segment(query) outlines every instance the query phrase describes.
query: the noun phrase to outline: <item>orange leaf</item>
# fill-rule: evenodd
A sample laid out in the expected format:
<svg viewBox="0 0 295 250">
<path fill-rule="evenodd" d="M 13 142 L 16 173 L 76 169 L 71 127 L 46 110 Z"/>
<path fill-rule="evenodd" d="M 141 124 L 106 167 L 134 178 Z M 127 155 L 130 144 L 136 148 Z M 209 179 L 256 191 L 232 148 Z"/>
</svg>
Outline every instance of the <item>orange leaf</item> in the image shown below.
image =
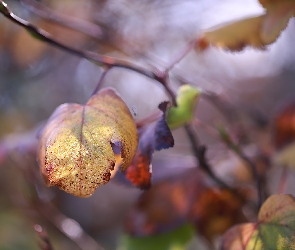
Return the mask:
<svg viewBox="0 0 295 250">
<path fill-rule="evenodd" d="M 58 107 L 52 115 L 41 133 L 38 160 L 40 165 L 42 176 L 48 186 L 56 186 L 65 191 L 76 196 L 83 197 L 87 197 L 93 194 L 97 187 L 108 182 L 115 163 L 114 153 L 112 149 L 112 144 L 121 148 L 121 155 L 123 159 L 123 163 L 121 168 L 124 172 L 131 163 L 136 151 L 138 141 L 136 127 L 131 114 L 128 108 L 124 102 L 112 88 L 107 88 L 92 96 L 85 105 L 73 104 L 64 104 Z"/>
<path fill-rule="evenodd" d="M 167 109 L 169 102 L 164 102 L 159 105 L 159 109 L 162 111 L 162 115 L 158 117 L 155 121 L 143 125 L 138 128 L 139 140 L 139 144 L 137 152 L 134 158 L 132 163 L 125 173 L 126 178 L 134 185 L 142 189 L 146 189 L 150 187 L 151 183 L 151 167 L 152 155 L 155 150 L 160 150 L 169 148 L 174 146 L 174 139 L 166 121 L 166 115 Z"/>
<path fill-rule="evenodd" d="M 209 45 L 233 51 L 239 51 L 248 46 L 255 48 L 262 49 L 266 46 L 271 44 L 277 40 L 283 30 L 286 28 L 290 18 L 295 14 L 295 1 L 293 0 L 274 1 L 270 0 L 260 0 L 261 4 L 266 8 L 266 13 L 255 17 L 247 18 L 229 23 L 212 29 L 204 33 L 202 37 L 196 42 L 196 48 L 202 50 L 206 49 Z"/>
<path fill-rule="evenodd" d="M 248 18 L 239 21 L 231 22 L 231 23 L 214 28 L 210 31 L 205 32 L 202 38 L 198 41 L 197 46 L 202 45 L 203 48 L 206 48 L 205 44 L 211 45 L 217 47 L 234 51 L 238 51 L 242 50 L 246 46 L 250 46 L 261 49 L 266 44 L 261 40 L 260 35 L 260 30 L 264 16 L 264 15 Z"/>
<path fill-rule="evenodd" d="M 274 120 L 274 138 L 275 146 L 279 149 L 280 149 L 295 141 L 295 103 L 291 103 L 282 110 Z"/>
</svg>

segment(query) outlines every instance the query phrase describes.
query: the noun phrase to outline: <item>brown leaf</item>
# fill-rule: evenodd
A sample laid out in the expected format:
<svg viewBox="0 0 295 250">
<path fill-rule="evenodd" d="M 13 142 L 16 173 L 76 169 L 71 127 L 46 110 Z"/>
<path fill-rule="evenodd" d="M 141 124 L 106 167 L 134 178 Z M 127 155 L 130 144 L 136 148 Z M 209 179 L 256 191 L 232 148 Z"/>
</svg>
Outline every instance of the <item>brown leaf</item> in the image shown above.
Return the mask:
<svg viewBox="0 0 295 250">
<path fill-rule="evenodd" d="M 275 42 L 275 41 L 282 31 L 286 28 L 289 21 L 292 16 L 293 18 L 295 11 L 295 1 L 293 0 L 283 0 L 277 1 L 267 1 L 269 2 L 267 5 L 266 1 L 261 1 L 264 2 L 264 6 L 267 10 L 267 12 L 262 25 L 260 34 L 261 38 L 264 42 L 269 44 Z"/>
<path fill-rule="evenodd" d="M 56 186 L 65 191 L 76 196 L 85 197 L 92 195 L 97 187 L 108 182 L 115 163 L 114 153 L 112 149 L 112 144 L 121 148 L 121 155 L 124 160 L 121 168 L 124 172 L 131 163 L 136 151 L 138 138 L 135 124 L 128 108 L 124 102 L 114 90 L 110 88 L 106 88 L 91 97 L 85 105 L 73 104 L 64 104 L 58 107 L 49 119 L 47 124 L 41 134 L 39 146 L 39 155 L 38 160 L 40 165 L 42 176 L 48 186 Z"/>
<path fill-rule="evenodd" d="M 197 49 L 204 50 L 210 45 L 224 49 L 235 51 L 239 51 L 248 46 L 255 48 L 262 49 L 266 46 L 271 44 L 277 40 L 283 30 L 286 28 L 290 18 L 294 16 L 295 8 L 295 4 L 294 0 L 273 1 L 269 0 L 260 0 L 261 4 L 266 8 L 266 14 L 254 17 L 247 18 L 216 27 L 204 33 L 202 37 L 197 41 L 196 45 Z"/>
<path fill-rule="evenodd" d="M 156 149 L 157 150 L 166 149 L 174 146 L 174 140 L 171 132 L 166 122 L 166 114 L 168 102 L 164 102 L 159 105 L 160 110 L 164 113 L 151 123 L 146 124 L 138 128 L 139 140 L 139 144 L 137 152 L 134 158 L 132 163 L 125 173 L 127 179 L 134 185 L 142 189 L 146 189 L 150 187 L 151 183 L 151 167 L 152 155 Z"/>
<path fill-rule="evenodd" d="M 242 50 L 246 46 L 250 46 L 261 49 L 266 44 L 261 40 L 260 35 L 260 31 L 263 20 L 265 15 L 255 17 L 247 18 L 239 21 L 231 22 L 231 23 L 213 28 L 209 31 L 205 32 L 200 40 L 198 41 L 197 45 L 198 47 L 200 43 L 204 49 L 205 48 L 208 47 L 203 44 L 211 45 L 217 47 L 234 51 L 238 51 Z"/>
<path fill-rule="evenodd" d="M 155 184 L 148 190 L 141 195 L 135 206 L 131 211 L 126 221 L 126 226 L 128 233 L 138 236 L 147 236 L 166 232 L 170 231 L 187 222 L 195 224 L 199 232 L 209 239 L 214 235 L 222 233 L 235 223 L 242 221 L 241 210 L 242 202 L 231 193 L 229 191 L 210 186 L 205 177 L 199 170 L 194 168 L 186 171 L 179 175 L 170 178 Z"/>
<path fill-rule="evenodd" d="M 280 149 L 287 145 L 291 143 L 295 140 L 295 102 L 293 102 L 282 109 L 279 113 L 274 120 L 274 140 L 276 148 Z"/>
<path fill-rule="evenodd" d="M 293 102 L 282 109 L 274 120 L 274 135 L 273 137 L 275 146 L 278 151 L 274 156 L 274 162 L 280 165 L 290 167 L 294 169 L 295 167 L 295 153 L 294 155 L 295 149 L 295 103 Z"/>
</svg>

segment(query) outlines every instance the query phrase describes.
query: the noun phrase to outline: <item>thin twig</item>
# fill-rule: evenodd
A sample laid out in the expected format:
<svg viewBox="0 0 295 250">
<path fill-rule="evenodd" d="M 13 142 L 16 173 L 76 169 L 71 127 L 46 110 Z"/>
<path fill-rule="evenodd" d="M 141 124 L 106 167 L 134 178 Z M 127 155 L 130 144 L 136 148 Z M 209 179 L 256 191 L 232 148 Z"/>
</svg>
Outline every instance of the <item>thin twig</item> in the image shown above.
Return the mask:
<svg viewBox="0 0 295 250">
<path fill-rule="evenodd" d="M 93 89 L 93 93 L 90 95 L 92 96 L 98 92 L 101 87 L 104 80 L 107 74 L 112 68 L 110 67 L 105 67 L 105 68 L 101 76 L 100 77 L 100 78 L 94 90 Z"/>
<path fill-rule="evenodd" d="M 127 69 L 145 76 L 158 82 L 163 86 L 171 98 L 173 105 L 176 105 L 175 95 L 167 82 L 167 78 L 165 72 L 157 71 L 150 71 L 141 67 L 132 64 L 126 61 L 103 55 L 93 52 L 80 50 L 63 44 L 56 40 L 47 32 L 22 19 L 11 12 L 7 6 L 7 4 L 0 0 L 0 12 L 6 17 L 18 25 L 24 28 L 34 37 L 53 46 L 63 50 L 79 57 L 85 58 L 94 63 L 101 65 L 101 66 L 122 68 Z"/>
<path fill-rule="evenodd" d="M 212 169 L 207 160 L 205 155 L 206 151 L 206 147 L 201 145 L 199 145 L 198 139 L 195 134 L 190 124 L 186 124 L 184 127 L 188 137 L 191 143 L 192 150 L 199 163 L 200 168 L 212 178 L 218 185 L 231 191 L 235 191 L 233 189 L 224 182 L 218 178 L 212 170 Z"/>
<path fill-rule="evenodd" d="M 193 49 L 195 45 L 195 41 L 191 41 L 184 50 L 180 53 L 179 54 L 175 59 L 175 60 L 171 62 L 169 66 L 166 68 L 165 72 L 167 73 L 177 64 Z"/>
<path fill-rule="evenodd" d="M 260 179 L 260 177 L 257 171 L 257 167 L 255 163 L 247 156 L 243 153 L 239 146 L 234 143 L 228 134 L 226 134 L 227 138 L 222 138 L 217 131 L 213 128 L 207 125 L 202 123 L 201 121 L 196 118 L 195 117 L 194 122 L 195 124 L 202 127 L 205 131 L 224 144 L 231 150 L 240 158 L 247 163 L 251 171 L 253 178 L 256 182 L 256 186 L 258 198 L 257 204 L 258 202 L 258 210 L 259 210 L 262 204 L 263 200 L 262 193 L 262 189 Z"/>
<path fill-rule="evenodd" d="M 275 193 L 281 194 L 285 192 L 287 184 L 287 177 L 288 169 L 286 165 L 285 165 L 283 166 L 282 167 L 282 171 L 279 183 L 277 190 L 277 192 Z"/>
<path fill-rule="evenodd" d="M 43 250 L 54 250 L 50 241 L 47 233 L 46 230 L 43 229 L 41 225 L 36 224 L 35 223 L 34 228 L 40 238 L 42 242 L 40 244 L 40 248 Z"/>
<path fill-rule="evenodd" d="M 78 222 L 68 217 L 60 212 L 51 202 L 45 203 L 38 201 L 36 205 L 37 210 L 41 214 L 65 235 L 79 246 L 83 250 L 104 250 L 104 248 L 97 243 L 93 238 L 84 231 Z"/>
</svg>

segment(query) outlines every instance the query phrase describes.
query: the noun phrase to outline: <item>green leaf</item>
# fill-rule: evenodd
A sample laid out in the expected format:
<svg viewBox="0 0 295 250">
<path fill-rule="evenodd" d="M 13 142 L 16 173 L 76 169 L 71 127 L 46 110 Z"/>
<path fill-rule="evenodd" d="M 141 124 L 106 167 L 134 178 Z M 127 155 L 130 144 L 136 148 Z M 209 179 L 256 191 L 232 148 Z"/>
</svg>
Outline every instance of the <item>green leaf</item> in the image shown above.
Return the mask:
<svg viewBox="0 0 295 250">
<path fill-rule="evenodd" d="M 169 111 L 168 112 L 167 118 L 167 122 L 171 130 L 179 127 L 190 121 L 194 116 L 194 112 L 195 108 L 200 96 L 201 92 L 201 90 L 195 87 L 188 85 L 184 85 L 179 88 L 179 89 L 177 97 L 177 107 L 171 107 Z"/>
<path fill-rule="evenodd" d="M 118 250 L 157 250 L 185 250 L 188 245 L 190 241 L 193 237 L 195 235 L 195 231 L 194 227 L 190 224 L 185 225 L 180 227 L 173 231 L 168 233 L 145 237 L 132 237 L 128 235 L 124 235 L 122 238 L 122 241 Z"/>
<path fill-rule="evenodd" d="M 223 237 L 221 249 L 228 250 L 271 250 L 275 249 L 279 250 L 288 249 L 295 249 L 295 200 L 293 196 L 285 194 L 283 195 L 274 195 L 268 198 L 262 206 L 258 216 L 258 222 L 254 223 L 247 223 L 235 226 L 228 230 Z"/>
</svg>

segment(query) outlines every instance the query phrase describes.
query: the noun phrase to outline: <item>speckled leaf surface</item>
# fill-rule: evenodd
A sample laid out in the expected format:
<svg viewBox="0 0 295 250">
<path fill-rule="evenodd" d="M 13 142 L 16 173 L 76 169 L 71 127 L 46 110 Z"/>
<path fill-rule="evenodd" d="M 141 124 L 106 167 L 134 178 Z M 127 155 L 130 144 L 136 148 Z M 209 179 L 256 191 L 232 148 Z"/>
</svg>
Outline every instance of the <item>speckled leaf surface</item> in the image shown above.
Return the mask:
<svg viewBox="0 0 295 250">
<path fill-rule="evenodd" d="M 115 159 L 112 144 L 121 148 L 121 155 L 123 159 L 121 170 L 125 171 L 132 161 L 136 151 L 138 142 L 138 138 L 136 126 L 128 108 L 116 91 L 111 88 L 106 88 L 91 97 L 85 105 L 73 104 L 72 103 L 60 105 L 55 111 L 40 134 L 38 158 L 42 176 L 47 186 L 56 186 L 69 193 L 79 197 L 88 197 L 92 195 L 98 186 L 108 183 L 110 179 L 110 173 L 113 169 L 115 164 Z"/>
</svg>

